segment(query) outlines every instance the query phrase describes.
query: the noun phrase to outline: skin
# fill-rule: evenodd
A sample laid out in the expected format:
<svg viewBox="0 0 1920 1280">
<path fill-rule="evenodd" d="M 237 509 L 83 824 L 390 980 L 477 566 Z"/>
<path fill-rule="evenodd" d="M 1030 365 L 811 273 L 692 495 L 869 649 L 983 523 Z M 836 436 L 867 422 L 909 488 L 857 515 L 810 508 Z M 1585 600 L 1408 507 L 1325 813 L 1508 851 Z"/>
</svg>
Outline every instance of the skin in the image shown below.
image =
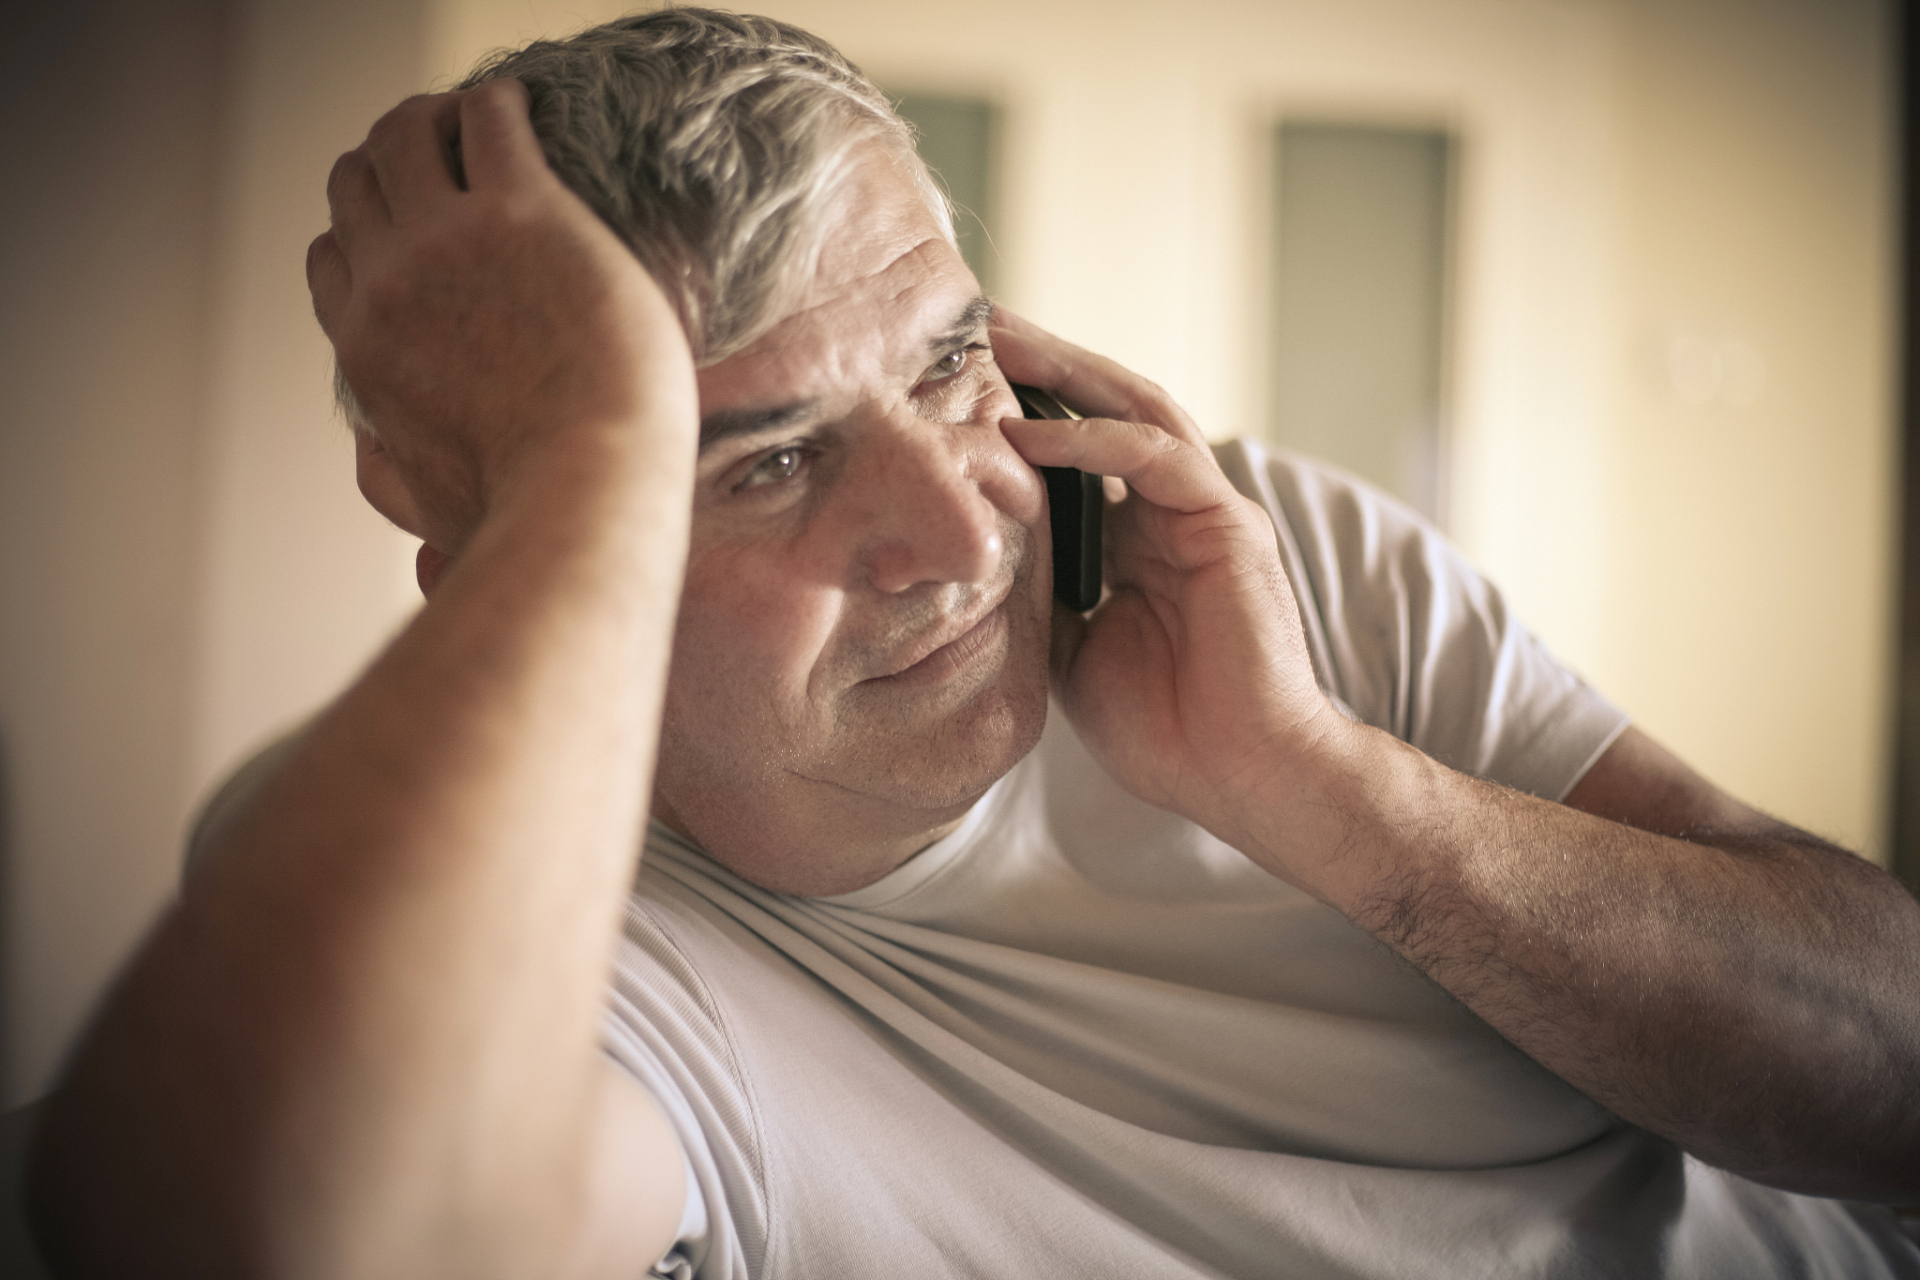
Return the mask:
<svg viewBox="0 0 1920 1280">
<path fill-rule="evenodd" d="M 539 162 L 517 85 L 403 103 L 334 171 L 332 228 L 309 257 L 317 311 L 379 436 L 361 446 L 360 485 L 377 507 L 424 540 L 422 616 L 319 722 L 290 763 L 220 841 L 105 1004 L 58 1090 L 29 1174 L 39 1229 L 72 1275 L 600 1276 L 641 1272 L 669 1243 L 685 1195 L 674 1137 L 645 1094 L 603 1062 L 595 1042 L 604 979 L 646 802 L 741 874 L 768 887 L 817 894 L 869 884 L 943 832 L 1038 735 L 1049 680 L 1082 739 L 1123 787 L 1200 824 L 1380 935 L 1537 1059 L 1630 1120 L 1748 1177 L 1823 1193 L 1900 1198 L 1920 1188 L 1918 908 L 1871 866 L 1740 806 L 1631 729 L 1559 806 L 1459 775 L 1333 710 L 1315 684 L 1267 516 L 1230 489 L 1192 421 L 1156 387 L 1007 314 L 956 329 L 978 289 L 890 160 L 866 158 L 837 239 L 797 312 L 750 349 L 697 374 L 659 291 Z M 1043 497 L 1030 464 L 1078 465 L 1125 482 L 1107 515 L 1109 598 L 1086 619 L 1051 607 Z M 1051 389 L 1087 419 L 1053 424 L 1016 418 L 1005 377 Z M 471 189 L 454 187 L 443 155 L 460 129 Z"/>
<path fill-rule="evenodd" d="M 863 234 L 830 243 L 810 291 L 794 313 L 749 349 L 698 374 L 702 412 L 715 435 L 701 451 L 692 493 L 692 536 L 661 739 L 656 811 L 749 880 L 790 893 L 836 894 L 871 882 L 940 835 L 1038 740 L 1046 713 L 1051 583 L 1044 486 L 998 426 L 1020 410 L 992 361 L 986 305 L 972 276 L 902 169 L 885 152 L 872 152 L 843 197 L 862 216 Z M 805 409 L 759 424 L 752 419 L 797 404 Z"/>
</svg>

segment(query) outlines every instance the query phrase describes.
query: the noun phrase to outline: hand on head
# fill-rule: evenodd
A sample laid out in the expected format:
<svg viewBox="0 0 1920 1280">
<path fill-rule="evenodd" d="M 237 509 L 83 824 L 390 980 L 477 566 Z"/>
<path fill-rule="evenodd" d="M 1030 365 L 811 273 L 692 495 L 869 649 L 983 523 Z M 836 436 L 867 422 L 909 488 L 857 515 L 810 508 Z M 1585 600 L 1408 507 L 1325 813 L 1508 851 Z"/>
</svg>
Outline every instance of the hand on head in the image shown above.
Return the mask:
<svg viewBox="0 0 1920 1280">
<path fill-rule="evenodd" d="M 332 226 L 311 244 L 306 267 L 316 312 L 373 434 L 359 444 L 360 487 L 377 509 L 445 554 L 457 553 L 497 495 L 531 457 L 583 437 L 629 430 L 664 399 L 669 411 L 650 420 L 685 423 L 689 453 L 697 409 L 686 339 L 669 303 L 619 240 L 550 172 L 531 126 L 524 87 L 505 79 L 465 92 L 411 98 L 382 117 L 361 146 L 339 158 L 327 183 Z M 456 141 L 464 168 L 464 184 L 453 160 Z"/>
</svg>

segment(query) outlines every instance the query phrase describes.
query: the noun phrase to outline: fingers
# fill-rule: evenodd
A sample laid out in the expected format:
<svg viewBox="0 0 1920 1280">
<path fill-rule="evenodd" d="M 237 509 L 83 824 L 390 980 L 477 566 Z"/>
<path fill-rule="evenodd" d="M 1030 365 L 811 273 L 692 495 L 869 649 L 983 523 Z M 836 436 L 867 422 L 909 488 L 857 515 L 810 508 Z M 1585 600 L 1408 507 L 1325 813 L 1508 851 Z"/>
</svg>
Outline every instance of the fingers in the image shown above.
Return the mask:
<svg viewBox="0 0 1920 1280">
<path fill-rule="evenodd" d="M 465 93 L 413 96 L 389 111 L 376 122 L 359 150 L 365 154 L 395 222 L 404 222 L 458 193 L 450 148 L 460 122 L 460 105 Z"/>
<path fill-rule="evenodd" d="M 1008 419 L 1002 420 L 1002 430 L 1028 463 L 1044 466 L 1066 466 L 1123 480 L 1128 490 L 1156 506 L 1184 513 L 1209 510 L 1238 497 L 1204 444 L 1194 444 L 1152 424 L 1096 418 L 1070 420 Z"/>
<path fill-rule="evenodd" d="M 338 249 L 351 256 L 357 238 L 371 225 L 397 223 L 430 214 L 447 198 L 478 181 L 509 182 L 550 174 L 529 121 L 526 89 L 517 81 L 500 79 L 469 92 L 412 96 L 376 121 L 362 146 L 339 157 L 328 180 L 329 206 Z"/>
<path fill-rule="evenodd" d="M 1152 504 L 1182 513 L 1208 510 L 1236 498 L 1195 423 L 1163 390 L 1114 362 L 1069 344 L 1003 308 L 995 307 L 993 337 L 996 364 L 1013 381 L 1040 386 L 1055 393 L 1069 407 L 1088 416 L 1078 421 L 1005 419 L 1001 428 L 1029 463 L 1046 466 L 1068 466 L 1124 481 L 1126 488 Z"/>
<path fill-rule="evenodd" d="M 462 153 L 470 189 L 495 185 L 516 185 L 551 178 L 551 172 L 529 118 L 529 100 L 525 86 L 517 80 L 501 79 L 488 82 L 468 93 L 460 104 L 460 133 Z"/>
<path fill-rule="evenodd" d="M 1204 436 L 1193 421 L 1165 391 L 1114 362 L 1066 342 L 998 306 L 991 321 L 995 360 L 1011 381 L 1043 387 L 1057 395 L 1070 409 L 1089 417 L 1102 417 L 1154 424 L 1192 444 L 1204 446 Z"/>
</svg>

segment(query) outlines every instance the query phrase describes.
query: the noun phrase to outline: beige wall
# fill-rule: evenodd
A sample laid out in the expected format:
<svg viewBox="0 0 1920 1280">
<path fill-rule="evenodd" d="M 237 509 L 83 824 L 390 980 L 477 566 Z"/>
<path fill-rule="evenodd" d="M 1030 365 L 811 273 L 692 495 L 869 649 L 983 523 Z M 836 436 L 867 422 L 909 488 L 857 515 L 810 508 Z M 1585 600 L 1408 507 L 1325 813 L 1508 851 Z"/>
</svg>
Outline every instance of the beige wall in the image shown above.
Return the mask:
<svg viewBox="0 0 1920 1280">
<path fill-rule="evenodd" d="M 0 128 L 0 280 L 0 385 L 6 388 L 0 443 L 0 731 L 4 870 L 5 1086 L 8 1101 L 37 1092 L 104 981 L 173 887 L 184 825 L 199 795 L 248 745 L 334 692 L 408 607 L 404 542 L 360 504 L 351 485 L 351 450 L 327 403 L 328 350 L 312 322 L 301 270 L 305 243 L 325 225 L 324 177 L 334 155 L 355 143 L 374 114 L 420 83 L 420 16 L 403 3 L 277 0 L 228 7 L 211 0 L 128 0 L 102 4 Z"/>
<path fill-rule="evenodd" d="M 1646 724 L 1732 789 L 1801 824 L 1883 855 L 1890 765 L 1895 444 L 1891 324 L 1896 276 L 1891 209 L 1887 9 L 1863 0 L 1637 0 L 1619 5 L 1619 251 L 1606 487 L 1607 601 L 1596 674 Z"/>
<path fill-rule="evenodd" d="M 1166 383 L 1219 436 L 1255 426 L 1265 393 L 1260 366 L 1260 129 L 1284 109 L 1450 124 L 1463 136 L 1453 381 L 1454 533 L 1559 650 L 1716 779 L 1788 817 L 1878 850 L 1884 797 L 1890 431 L 1884 8 L 1873 0 L 1207 0 L 1179 7 L 982 1 L 965 11 L 873 0 L 773 0 L 768 10 L 818 28 L 893 85 L 992 92 L 1007 105 L 1011 138 L 1000 243 L 1010 304 Z M 323 224 L 326 167 L 391 100 L 461 69 L 478 51 L 617 11 L 585 0 L 247 0 L 109 5 L 91 60 L 68 59 L 60 102 L 37 96 L 0 131 L 4 171 L 36 178 L 3 186 L 0 311 L 0 662 L 7 1096 L 37 1090 L 99 984 L 167 893 L 192 800 L 248 746 L 326 698 L 410 609 L 406 543 L 360 507 L 326 396 L 327 352 L 308 314 L 299 265 L 305 241 Z"/>
<path fill-rule="evenodd" d="M 196 599 L 197 412 L 203 383 L 213 198 L 219 12 L 208 0 L 160 6 L 110 5 L 37 52 L 44 68 L 30 85 L 0 87 L 13 97 L 0 135 L 0 372 L 5 418 L 0 440 L 0 850 L 4 880 L 5 1063 L 9 1099 L 37 1080 L 98 985 L 170 884 L 169 860 L 187 799 L 180 730 L 190 713 Z"/>
<path fill-rule="evenodd" d="M 196 690 L 187 754 L 190 779 L 202 788 L 231 767 L 236 757 L 330 698 L 416 604 L 410 542 L 364 505 L 352 482 L 352 440 L 331 405 L 331 350 L 314 321 L 304 279 L 305 246 L 327 223 L 324 181 L 335 156 L 360 142 L 373 118 L 422 85 L 423 5 L 392 0 L 254 0 L 244 11 L 228 102 L 207 390 L 202 421 L 206 457 L 200 532 L 205 584 L 197 621 Z"/>
</svg>

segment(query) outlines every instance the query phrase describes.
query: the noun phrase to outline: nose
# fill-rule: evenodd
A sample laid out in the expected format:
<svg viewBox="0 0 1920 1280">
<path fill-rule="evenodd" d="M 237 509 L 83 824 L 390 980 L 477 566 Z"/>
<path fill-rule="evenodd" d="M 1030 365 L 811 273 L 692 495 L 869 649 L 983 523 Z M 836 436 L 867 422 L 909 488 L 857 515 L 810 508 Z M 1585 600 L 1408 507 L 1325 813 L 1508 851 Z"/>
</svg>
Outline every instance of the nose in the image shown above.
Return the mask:
<svg viewBox="0 0 1920 1280">
<path fill-rule="evenodd" d="M 859 477 L 858 568 L 875 589 L 896 594 L 922 584 L 983 583 L 996 573 L 1004 551 L 1000 514 L 972 476 L 963 442 L 957 438 L 968 427 L 950 427 L 908 415 L 882 434 L 869 451 L 868 474 Z"/>
</svg>

